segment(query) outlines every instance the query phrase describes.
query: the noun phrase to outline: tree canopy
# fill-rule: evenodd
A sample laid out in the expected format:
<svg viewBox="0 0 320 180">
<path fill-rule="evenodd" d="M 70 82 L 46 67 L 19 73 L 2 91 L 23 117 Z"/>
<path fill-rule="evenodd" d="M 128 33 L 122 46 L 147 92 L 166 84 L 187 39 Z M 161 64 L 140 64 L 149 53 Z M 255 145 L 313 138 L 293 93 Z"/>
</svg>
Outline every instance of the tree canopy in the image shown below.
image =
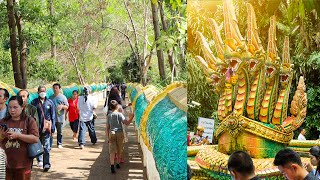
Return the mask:
<svg viewBox="0 0 320 180">
<path fill-rule="evenodd" d="M 145 84 L 150 83 L 168 84 L 173 80 L 186 79 L 184 63 L 186 28 L 185 12 L 186 2 L 178 1 L 164 1 L 138 0 L 134 1 L 126 0 L 35 0 L 7 0 L 0 2 L 0 40 L 1 44 L 0 53 L 0 72 L 1 80 L 21 88 L 30 87 L 44 83 L 57 81 L 65 85 L 76 83 L 82 84 L 96 82 L 115 81 L 119 83 L 123 81 L 137 82 Z M 152 21 L 153 16 L 151 12 L 153 3 L 160 19 L 157 23 Z M 162 61 L 164 70 L 168 76 L 161 76 L 157 61 Z M 159 38 L 155 40 L 154 29 L 154 22 L 159 26 Z M 156 50 L 162 50 L 165 56 L 160 60 L 155 55 Z M 173 65 L 175 71 L 179 72 L 171 76 Z"/>
</svg>

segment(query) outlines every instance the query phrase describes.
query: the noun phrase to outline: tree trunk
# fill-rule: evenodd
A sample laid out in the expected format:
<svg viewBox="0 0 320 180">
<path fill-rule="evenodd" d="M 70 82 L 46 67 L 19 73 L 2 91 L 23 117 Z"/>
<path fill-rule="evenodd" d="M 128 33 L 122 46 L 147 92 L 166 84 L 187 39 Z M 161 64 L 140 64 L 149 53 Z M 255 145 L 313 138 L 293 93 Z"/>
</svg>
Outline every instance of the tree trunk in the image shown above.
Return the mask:
<svg viewBox="0 0 320 180">
<path fill-rule="evenodd" d="M 17 14 L 17 11 L 15 14 L 17 28 L 18 30 L 19 43 L 20 59 L 20 69 L 22 80 L 22 89 L 26 89 L 27 87 L 27 57 L 28 59 L 27 50 L 27 44 L 26 40 L 22 31 L 23 29 L 23 23 L 22 16 Z"/>
<path fill-rule="evenodd" d="M 15 82 L 15 86 L 19 88 L 23 88 L 22 76 L 21 75 L 18 57 L 17 43 L 16 40 L 17 35 L 16 32 L 16 24 L 14 14 L 14 0 L 7 0 L 7 7 L 8 23 L 10 35 L 10 44 L 11 54 L 12 64 Z"/>
<path fill-rule="evenodd" d="M 164 31 L 167 32 L 168 26 L 167 28 L 167 23 L 166 18 L 163 7 L 163 0 L 160 0 L 159 9 L 160 7 L 160 14 L 162 25 Z M 172 73 L 173 76 L 176 77 L 176 70 L 174 62 L 172 50 L 167 49 L 169 50 L 167 50 L 168 60 L 170 65 L 170 69 Z"/>
<path fill-rule="evenodd" d="M 134 53 L 135 57 L 138 62 L 137 62 L 139 66 L 140 81 L 142 78 L 142 68 L 141 63 L 142 65 L 140 58 L 139 47 L 138 42 L 137 33 L 134 22 L 133 21 L 132 16 L 126 3 L 126 0 L 123 0 L 123 2 L 124 4 L 128 15 L 133 29 L 135 38 L 135 49 L 136 53 Z"/>
<path fill-rule="evenodd" d="M 143 69 L 142 74 L 141 83 L 144 87 L 146 85 L 147 81 L 147 70 L 145 70 L 145 69 L 147 65 L 147 59 L 146 61 L 147 53 L 147 30 L 148 30 L 147 28 L 148 12 L 146 0 L 144 0 L 144 20 L 143 31 L 144 35 L 143 52 L 143 62 L 142 67 L 143 65 L 142 71 Z"/>
<path fill-rule="evenodd" d="M 53 26 L 54 26 L 52 21 L 51 19 L 50 27 L 50 34 L 51 50 L 51 57 L 55 59 L 56 59 L 56 46 L 53 29 L 54 29 Z M 49 0 L 49 3 L 50 15 L 51 18 L 52 20 L 54 16 L 54 4 L 53 0 Z"/>
<path fill-rule="evenodd" d="M 76 57 L 75 56 L 72 51 L 71 51 L 69 47 L 68 46 L 69 54 L 70 52 L 72 62 L 76 70 L 79 82 L 81 85 L 84 85 L 85 83 L 84 79 L 78 66 Z"/>
<path fill-rule="evenodd" d="M 158 63 L 160 78 L 163 82 L 166 79 L 165 70 L 164 62 L 163 51 L 159 46 L 159 43 L 157 42 L 160 37 L 160 31 L 158 13 L 157 4 L 156 4 L 151 1 L 152 14 L 154 29 L 155 39 L 157 51 Z"/>
<path fill-rule="evenodd" d="M 182 69 L 185 69 L 186 65 L 185 58 L 186 58 L 185 54 L 187 53 L 185 53 L 187 48 L 186 45 L 187 47 L 186 43 L 183 43 L 183 45 L 180 41 L 178 42 L 179 46 L 179 60 L 180 66 L 178 66 Z"/>
</svg>

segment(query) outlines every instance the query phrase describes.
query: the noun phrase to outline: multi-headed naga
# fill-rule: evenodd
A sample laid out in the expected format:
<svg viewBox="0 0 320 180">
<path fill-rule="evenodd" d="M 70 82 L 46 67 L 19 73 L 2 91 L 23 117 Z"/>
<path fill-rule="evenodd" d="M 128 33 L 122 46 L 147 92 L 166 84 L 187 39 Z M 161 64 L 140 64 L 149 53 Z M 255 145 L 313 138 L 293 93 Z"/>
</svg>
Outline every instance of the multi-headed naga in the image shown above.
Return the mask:
<svg viewBox="0 0 320 180">
<path fill-rule="evenodd" d="M 205 37 L 201 32 L 197 32 L 197 39 L 201 52 L 196 59 L 202 63 L 207 76 L 207 80 L 214 85 L 215 91 L 219 96 L 218 109 L 218 118 L 220 123 L 216 130 L 215 134 L 218 139 L 218 149 L 219 153 L 229 154 L 237 150 L 242 150 L 247 151 L 253 158 L 268 158 L 273 157 L 278 151 L 286 146 L 293 137 L 293 131 L 300 127 L 303 122 L 306 115 L 307 97 L 306 98 L 304 79 L 300 77 L 298 86 L 292 101 L 291 102 L 290 116 L 288 116 L 288 103 L 291 83 L 293 74 L 292 65 L 290 61 L 289 46 L 289 37 L 284 38 L 283 54 L 281 59 L 278 55 L 276 44 L 276 19 L 274 15 L 270 19 L 270 24 L 267 50 L 265 51 L 259 37 L 255 13 L 253 7 L 247 3 L 247 33 L 244 39 L 240 33 L 233 5 L 231 0 L 226 0 L 223 5 L 224 21 L 224 32 L 225 36 L 223 41 L 220 34 L 218 25 L 215 20 L 209 18 L 208 23 L 211 29 L 210 37 Z M 206 158 L 213 155 L 201 153 L 196 159 L 201 164 L 205 164 Z M 215 54 L 211 49 L 208 42 L 211 37 L 215 45 Z"/>
</svg>

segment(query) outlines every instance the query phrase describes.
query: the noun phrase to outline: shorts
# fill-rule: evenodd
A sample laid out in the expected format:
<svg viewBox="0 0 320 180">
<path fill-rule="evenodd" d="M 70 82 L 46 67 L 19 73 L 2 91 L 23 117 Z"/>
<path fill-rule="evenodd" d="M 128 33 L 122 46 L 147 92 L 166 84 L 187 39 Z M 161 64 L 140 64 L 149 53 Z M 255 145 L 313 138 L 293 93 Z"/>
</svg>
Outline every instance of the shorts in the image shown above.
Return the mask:
<svg viewBox="0 0 320 180">
<path fill-rule="evenodd" d="M 123 151 L 123 147 L 124 135 L 123 131 L 118 131 L 116 132 L 115 133 L 115 134 L 110 133 L 109 138 L 109 152 L 110 154 L 114 153 L 118 153 L 118 152 L 122 153 Z"/>
</svg>

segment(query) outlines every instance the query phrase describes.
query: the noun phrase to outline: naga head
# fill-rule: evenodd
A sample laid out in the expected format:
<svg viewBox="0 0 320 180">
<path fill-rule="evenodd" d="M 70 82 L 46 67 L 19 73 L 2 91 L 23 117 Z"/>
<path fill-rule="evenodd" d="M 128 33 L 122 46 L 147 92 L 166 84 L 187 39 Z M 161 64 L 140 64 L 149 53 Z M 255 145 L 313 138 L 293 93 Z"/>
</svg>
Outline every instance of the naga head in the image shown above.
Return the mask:
<svg viewBox="0 0 320 180">
<path fill-rule="evenodd" d="M 226 73 L 226 76 L 227 80 L 229 75 L 230 77 L 233 85 L 237 81 L 238 75 L 241 70 L 242 69 L 248 65 L 246 58 L 248 55 L 246 50 L 245 52 L 245 46 L 240 46 L 242 47 L 238 47 L 236 51 L 232 52 L 228 51 L 226 51 L 225 58 L 225 60 L 228 65 Z M 225 48 L 228 49 L 228 47 Z"/>
<path fill-rule="evenodd" d="M 265 54 L 261 41 L 258 34 L 258 28 L 256 22 L 256 18 L 254 10 L 251 4 L 247 3 L 247 30 L 247 50 L 249 55 L 248 60 L 248 68 L 249 72 L 252 76 L 258 72 L 264 66 L 266 57 Z"/>
<path fill-rule="evenodd" d="M 250 74 L 255 74 L 262 66 L 263 64 L 264 63 L 259 60 L 255 58 L 251 58 L 250 60 L 249 58 L 248 66 Z"/>
<path fill-rule="evenodd" d="M 289 43 L 289 38 L 287 35 L 284 40 L 283 52 L 282 61 L 279 74 L 280 78 L 280 85 L 283 87 L 287 86 L 291 83 L 292 77 L 292 70 L 293 64 L 291 64 L 290 60 Z"/>
<path fill-rule="evenodd" d="M 236 81 L 240 70 L 247 64 L 245 60 L 244 60 L 247 55 L 246 46 L 244 40 L 245 40 L 242 36 L 241 34 L 237 23 L 238 23 L 235 13 L 234 8 L 232 1 L 228 0 L 230 1 L 225 1 L 223 4 L 224 21 L 225 39 L 225 51 L 224 58 L 226 62 L 228 65 L 228 70 L 226 76 L 227 81 L 231 80 L 232 84 L 235 84 Z"/>
<path fill-rule="evenodd" d="M 266 83 L 270 83 L 273 79 L 275 76 L 279 74 L 279 70 L 280 66 L 278 62 L 275 62 L 275 63 L 267 61 L 265 65 L 265 71 L 266 79 Z"/>
<path fill-rule="evenodd" d="M 223 79 L 221 73 L 220 73 L 218 68 L 212 69 L 206 61 L 205 59 L 200 56 L 195 56 L 196 60 L 202 65 L 202 69 L 203 69 L 206 76 L 207 81 L 214 86 L 216 92 L 219 92 L 221 88 L 222 85 L 224 84 Z"/>
<path fill-rule="evenodd" d="M 266 74 L 266 83 L 270 83 L 276 75 L 278 75 L 280 67 L 280 59 L 277 53 L 276 40 L 276 17 L 274 16 L 273 15 L 270 19 L 270 24 L 268 38 L 268 43 L 267 54 L 265 70 Z"/>
<path fill-rule="evenodd" d="M 281 65 L 279 74 L 280 78 L 280 85 L 283 87 L 288 85 L 292 79 L 292 69 L 290 64 L 289 67 L 285 66 L 282 66 Z"/>
<path fill-rule="evenodd" d="M 211 84 L 213 85 L 214 89 L 214 90 L 218 95 L 220 91 L 223 87 L 224 85 L 224 81 L 225 82 L 223 77 L 222 77 L 220 73 L 214 72 L 212 73 L 211 73 L 207 79 L 210 83 Z"/>
</svg>

